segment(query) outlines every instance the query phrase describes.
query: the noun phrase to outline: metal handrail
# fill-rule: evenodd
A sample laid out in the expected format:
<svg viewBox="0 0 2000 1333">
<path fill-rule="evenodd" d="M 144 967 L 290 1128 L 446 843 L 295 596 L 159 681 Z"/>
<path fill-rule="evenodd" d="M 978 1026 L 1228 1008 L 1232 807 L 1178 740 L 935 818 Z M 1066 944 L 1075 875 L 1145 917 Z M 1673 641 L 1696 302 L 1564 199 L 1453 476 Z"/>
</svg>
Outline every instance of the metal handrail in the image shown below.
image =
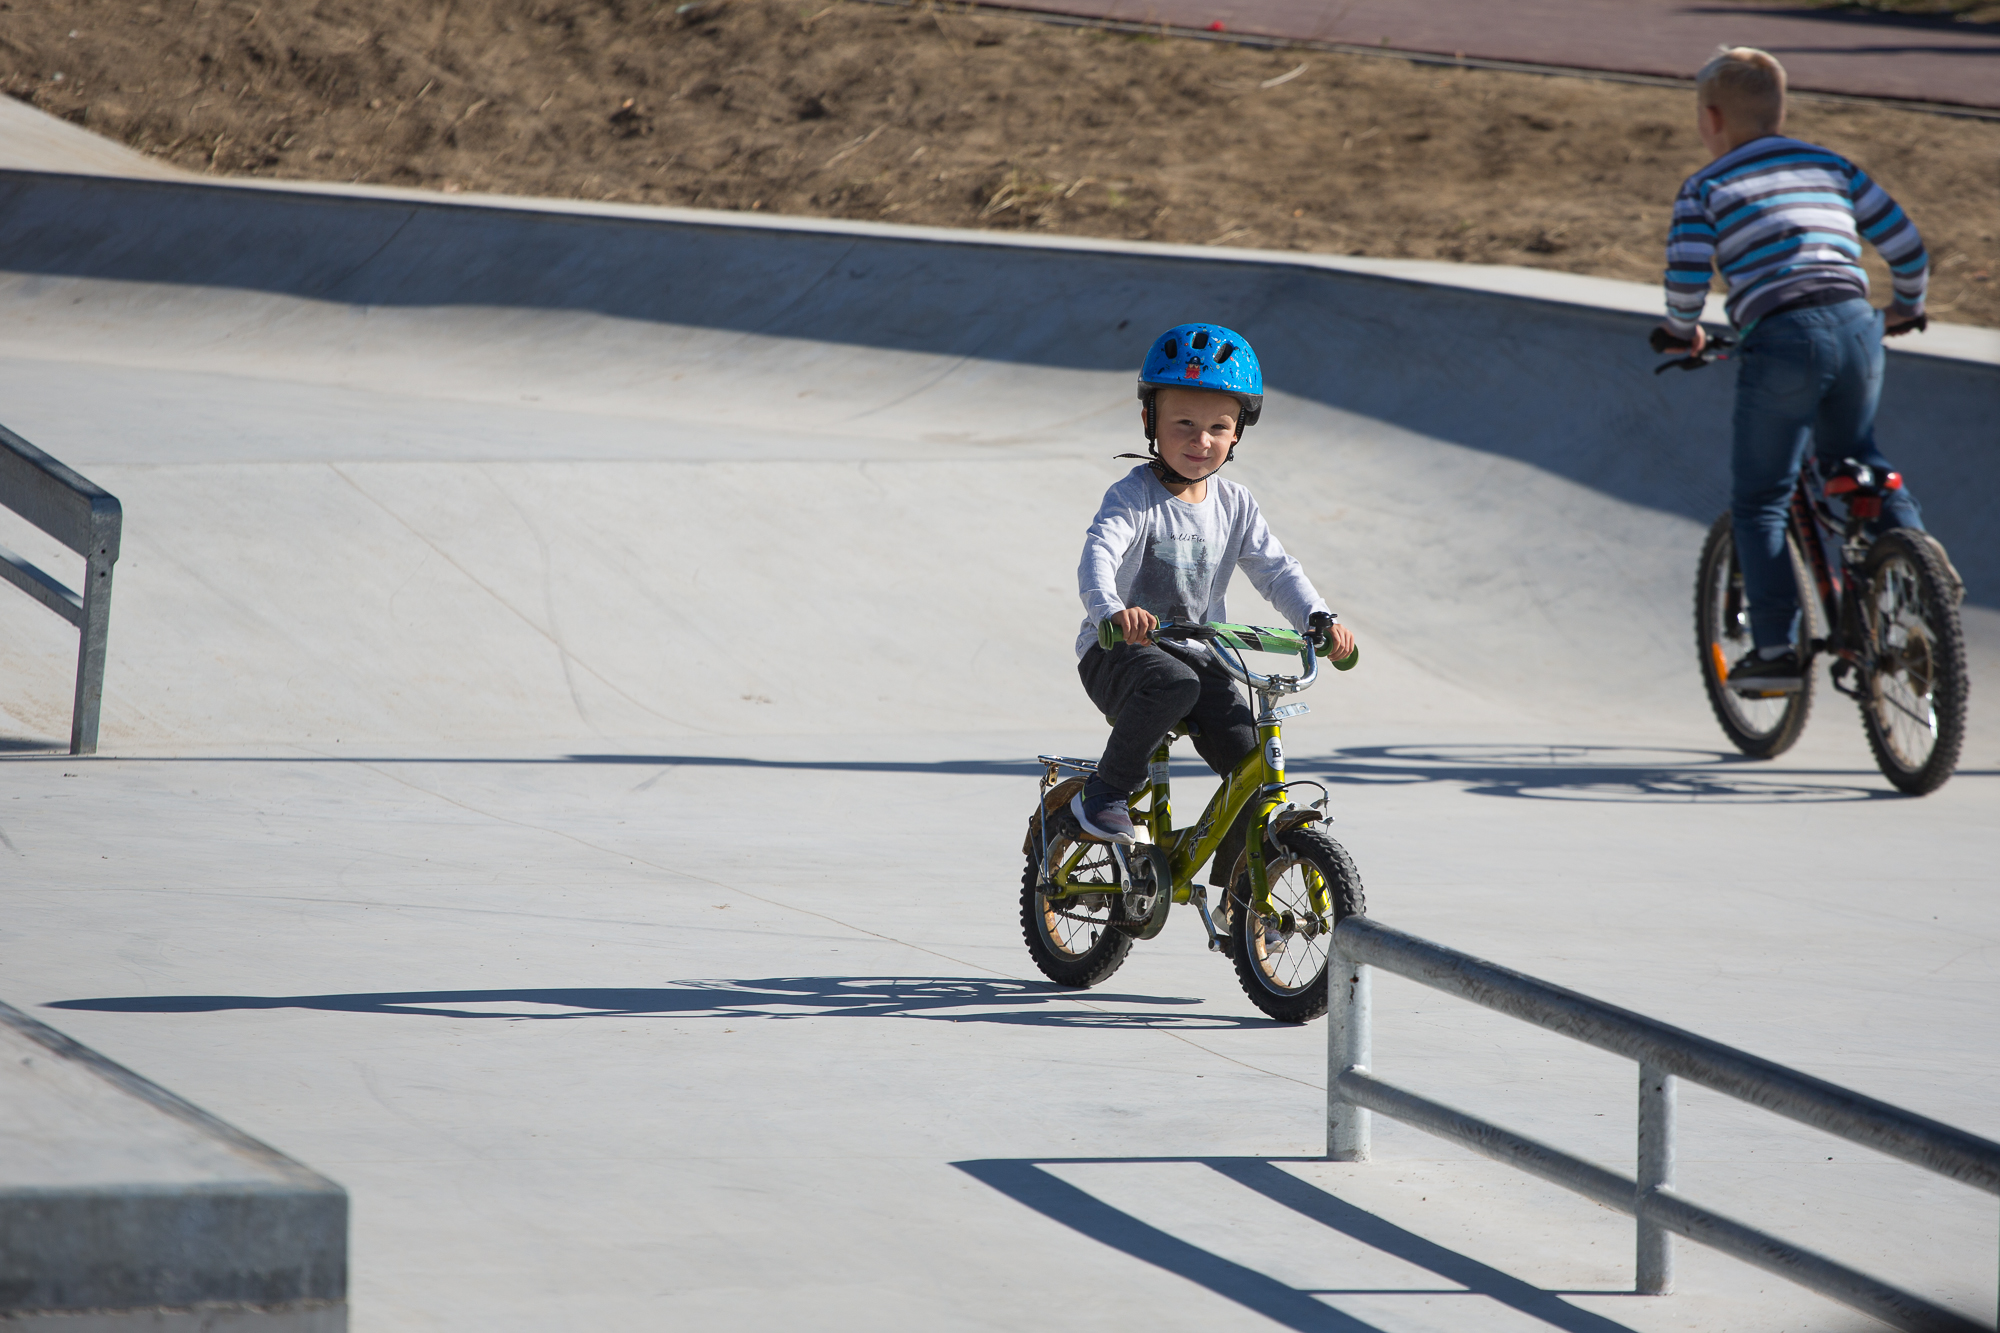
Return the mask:
<svg viewBox="0 0 2000 1333">
<path fill-rule="evenodd" d="M 72 717 L 70 753 L 93 754 L 97 747 L 113 568 L 118 558 L 122 531 L 122 508 L 115 497 L 4 427 L 0 427 L 0 503 L 85 559 L 84 587 L 80 594 L 10 550 L 0 546 L 0 578 L 10 582 L 79 629 L 79 657 Z"/>
<path fill-rule="evenodd" d="M 1370 1155 L 1370 1112 L 1390 1116 L 1557 1183 L 1637 1219 L 1637 1290 L 1650 1295 L 1672 1291 L 1672 1233 L 1716 1248 L 1908 1330 L 1985 1330 L 1987 1326 L 1788 1242 L 1691 1203 L 1673 1191 L 1676 1078 L 1682 1078 L 1987 1191 L 2000 1195 L 2000 1144 L 1621 1008 L 1357 916 L 1344 919 L 1334 931 L 1329 1001 L 1328 1158 L 1364 1162 Z M 1634 1180 L 1376 1078 L 1370 1072 L 1369 966 L 1383 969 L 1639 1063 L 1638 1179 Z"/>
</svg>

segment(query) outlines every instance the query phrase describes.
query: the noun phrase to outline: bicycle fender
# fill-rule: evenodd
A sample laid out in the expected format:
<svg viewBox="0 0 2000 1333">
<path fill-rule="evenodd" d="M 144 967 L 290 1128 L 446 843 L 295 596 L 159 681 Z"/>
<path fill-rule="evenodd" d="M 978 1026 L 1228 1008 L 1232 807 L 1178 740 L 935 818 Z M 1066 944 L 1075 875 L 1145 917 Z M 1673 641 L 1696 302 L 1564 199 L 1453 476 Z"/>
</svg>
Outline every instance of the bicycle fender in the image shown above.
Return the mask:
<svg viewBox="0 0 2000 1333">
<path fill-rule="evenodd" d="M 1025 857 L 1040 857 L 1043 828 L 1046 820 L 1050 837 L 1054 836 L 1056 819 L 1066 808 L 1071 798 L 1081 791 L 1085 781 L 1084 777 L 1072 777 L 1056 784 L 1048 793 L 1040 808 L 1029 820 L 1022 851 Z"/>
</svg>

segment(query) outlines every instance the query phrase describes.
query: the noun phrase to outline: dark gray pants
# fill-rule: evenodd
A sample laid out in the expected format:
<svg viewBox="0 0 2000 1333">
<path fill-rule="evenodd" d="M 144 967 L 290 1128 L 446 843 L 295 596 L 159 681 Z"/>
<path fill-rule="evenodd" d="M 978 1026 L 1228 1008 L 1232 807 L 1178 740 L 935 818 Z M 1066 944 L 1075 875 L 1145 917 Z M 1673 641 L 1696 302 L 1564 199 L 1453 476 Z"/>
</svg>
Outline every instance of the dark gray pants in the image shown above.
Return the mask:
<svg viewBox="0 0 2000 1333">
<path fill-rule="evenodd" d="M 1154 645 L 1120 644 L 1108 651 L 1093 645 L 1080 660 L 1078 670 L 1086 692 L 1101 712 L 1116 719 L 1097 772 L 1114 791 L 1129 795 L 1145 783 L 1148 761 L 1163 739 L 1184 718 L 1192 722 L 1191 737 L 1200 756 L 1217 774 L 1226 774 L 1258 745 L 1253 713 L 1222 668 L 1207 653 L 1179 653 Z"/>
</svg>

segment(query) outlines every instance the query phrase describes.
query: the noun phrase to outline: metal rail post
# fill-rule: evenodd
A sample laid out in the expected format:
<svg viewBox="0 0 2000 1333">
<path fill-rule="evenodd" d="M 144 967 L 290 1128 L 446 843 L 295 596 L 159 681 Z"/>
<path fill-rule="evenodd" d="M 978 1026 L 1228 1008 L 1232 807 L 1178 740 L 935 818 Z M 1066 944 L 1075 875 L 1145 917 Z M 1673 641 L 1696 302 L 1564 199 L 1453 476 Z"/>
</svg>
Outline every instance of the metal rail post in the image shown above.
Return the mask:
<svg viewBox="0 0 2000 1333">
<path fill-rule="evenodd" d="M 1370 1061 L 1370 970 L 1341 951 L 1336 944 L 1330 955 L 1327 976 L 1329 988 L 1327 1122 L 1327 1158 L 1335 1161 L 1364 1162 L 1370 1159 L 1370 1111 L 1348 1099 L 1340 1089 L 1339 1078 L 1345 1072 L 1367 1073 Z"/>
<path fill-rule="evenodd" d="M 78 665 L 72 716 L 71 754 L 96 754 L 107 646 L 113 567 L 118 554 L 122 515 L 114 500 L 110 506 L 94 506 L 90 515 L 91 539 L 87 556 L 79 629 L 80 637 Z"/>
<path fill-rule="evenodd" d="M 116 498 L 12 432 L 0 426 L 0 506 L 10 509 L 85 559 L 83 591 L 79 594 L 22 558 L 0 546 L 0 579 L 12 583 L 76 627 L 80 635 L 70 750 L 72 754 L 94 754 L 97 749 L 107 643 L 113 568 L 119 556 L 123 512 Z"/>
<path fill-rule="evenodd" d="M 1665 1295 L 1673 1290 L 1672 1233 L 1650 1218 L 1644 1204 L 1653 1193 L 1672 1189 L 1675 1159 L 1676 1077 L 1642 1061 L 1639 1066 L 1638 1142 L 1635 1198 L 1637 1291 L 1642 1294 Z"/>
</svg>

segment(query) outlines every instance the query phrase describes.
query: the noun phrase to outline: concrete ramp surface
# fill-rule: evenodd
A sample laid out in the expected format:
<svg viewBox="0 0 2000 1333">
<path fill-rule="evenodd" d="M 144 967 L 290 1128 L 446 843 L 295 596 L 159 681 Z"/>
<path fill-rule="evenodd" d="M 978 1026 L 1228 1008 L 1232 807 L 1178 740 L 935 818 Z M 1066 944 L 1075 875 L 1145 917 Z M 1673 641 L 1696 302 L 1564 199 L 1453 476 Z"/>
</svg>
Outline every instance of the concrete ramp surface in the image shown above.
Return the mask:
<svg viewBox="0 0 2000 1333">
<path fill-rule="evenodd" d="M 1379 917 L 1991 1136 L 1997 736 L 1982 702 L 1996 657 L 1995 337 L 1948 329 L 1893 359 L 1882 436 L 1971 585 L 1975 723 L 1958 778 L 1925 801 L 1892 798 L 1844 701 L 1826 693 L 1799 749 L 1763 765 L 1730 753 L 1701 698 L 1687 619 L 1695 554 L 1725 492 L 1728 374 L 1650 375 L 1651 293 L 1593 279 L 616 208 L 0 171 L 0 421 L 119 496 L 125 511 L 100 759 L 46 753 L 66 728 L 73 632 L 24 598 L 0 598 L 0 825 L 11 997 L 119 1059 L 140 1050 L 183 1094 L 344 1181 L 353 1195 L 355 1329 L 645 1327 L 1853 1329 L 1860 1318 L 1700 1250 L 1683 1255 L 1679 1295 L 1632 1297 L 1627 1222 L 1411 1131 L 1384 1126 L 1372 1165 L 1318 1163 L 1324 1029 L 1267 1024 L 1182 920 L 1097 991 L 1057 992 L 1034 973 L 1019 939 L 1019 848 L 1041 751 L 1094 752 L 1104 732 L 1072 674 L 1081 529 L 1138 438 L 1132 368 L 1157 330 L 1188 317 L 1227 322 L 1254 339 L 1274 390 L 1232 469 L 1364 642 L 1363 669 L 1319 684 L 1285 737 L 1293 775 L 1324 780 Z M 1991 1317 L 1997 1223 L 1986 1198 L 1697 1095 L 1682 1109 L 1685 1190 L 1958 1308 Z M 1378 1059 L 1401 1080 L 1627 1171 L 1633 1148 L 1629 1067 L 1389 983 L 1378 992 Z M 0 542 L 59 572 L 72 558 L 0 512 Z M 1192 812 L 1208 789 L 1192 755 L 1176 799 Z M 1239 582 L 1236 618 L 1272 617 Z"/>
</svg>

